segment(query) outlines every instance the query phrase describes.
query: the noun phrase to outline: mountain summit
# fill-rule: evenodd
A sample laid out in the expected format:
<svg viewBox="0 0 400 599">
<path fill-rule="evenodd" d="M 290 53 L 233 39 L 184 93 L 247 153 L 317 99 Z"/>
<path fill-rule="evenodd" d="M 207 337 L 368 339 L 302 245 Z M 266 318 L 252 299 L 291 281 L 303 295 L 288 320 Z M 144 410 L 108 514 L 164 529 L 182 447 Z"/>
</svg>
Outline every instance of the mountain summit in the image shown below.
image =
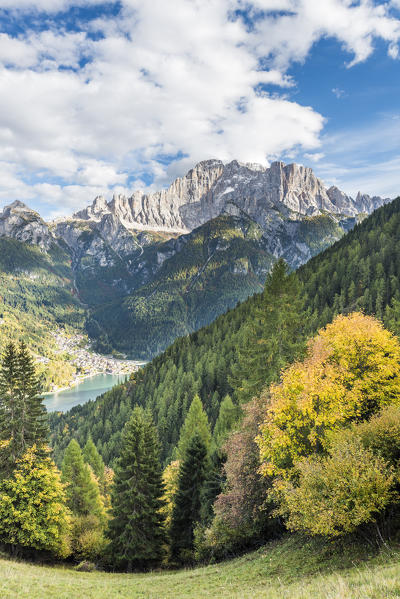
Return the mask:
<svg viewBox="0 0 400 599">
<path fill-rule="evenodd" d="M 163 230 L 178 232 L 188 232 L 227 211 L 231 212 L 233 206 L 244 212 L 266 231 L 271 231 L 277 210 L 282 218 L 296 219 L 324 214 L 341 215 L 354 217 L 360 213 L 368 214 L 387 201 L 381 198 L 358 194 L 355 200 L 335 187 L 327 189 L 310 168 L 295 164 L 286 165 L 282 162 L 273 162 L 269 168 L 254 164 L 244 164 L 235 160 L 225 165 L 219 160 L 207 160 L 199 163 L 182 178 L 178 178 L 166 189 L 149 195 L 137 190 L 129 197 L 117 194 L 108 204 L 103 197 L 97 197 L 91 206 L 73 215 L 78 219 L 99 221 L 104 214 L 110 213 L 116 216 L 125 227 L 134 229 Z"/>
</svg>

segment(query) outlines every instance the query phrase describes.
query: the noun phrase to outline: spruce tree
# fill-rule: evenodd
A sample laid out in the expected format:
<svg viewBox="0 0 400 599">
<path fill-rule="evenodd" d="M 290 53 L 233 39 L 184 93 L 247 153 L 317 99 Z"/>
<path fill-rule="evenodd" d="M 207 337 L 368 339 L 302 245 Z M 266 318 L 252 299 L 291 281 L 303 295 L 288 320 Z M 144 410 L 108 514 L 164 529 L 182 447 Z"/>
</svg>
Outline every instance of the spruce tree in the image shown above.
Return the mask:
<svg viewBox="0 0 400 599">
<path fill-rule="evenodd" d="M 117 464 L 112 495 L 112 518 L 109 525 L 108 535 L 111 541 L 109 548 L 110 560 L 116 568 L 130 572 L 134 570 L 145 570 L 159 565 L 163 558 L 165 537 L 161 512 L 163 491 L 159 444 L 156 430 L 150 415 L 141 408 L 136 406 L 124 430 L 120 457 Z"/>
<path fill-rule="evenodd" d="M 283 367 L 300 356 L 305 349 L 305 338 L 306 314 L 303 308 L 304 301 L 301 295 L 301 289 L 298 278 L 295 273 L 290 273 L 287 264 L 283 259 L 278 259 L 267 278 L 264 291 L 260 299 L 260 305 L 255 311 L 254 317 L 242 332 L 238 354 L 237 364 L 232 370 L 231 384 L 240 403 L 244 403 L 257 396 L 264 387 L 277 379 Z"/>
<path fill-rule="evenodd" d="M 182 426 L 178 443 L 174 454 L 177 459 L 181 460 L 186 454 L 187 449 L 194 433 L 197 432 L 203 440 L 207 450 L 209 449 L 211 442 L 211 434 L 210 427 L 207 415 L 203 407 L 200 397 L 196 394 L 193 399 L 183 425 Z"/>
<path fill-rule="evenodd" d="M 88 466 L 84 461 L 81 449 L 77 441 L 72 439 L 66 449 L 62 466 L 62 482 L 67 485 L 66 491 L 67 501 L 67 505 L 75 516 L 86 516 L 93 515 L 97 517 L 100 521 L 104 521 L 105 516 L 104 509 L 101 499 L 98 485 L 95 479 L 94 479 Z"/>
<path fill-rule="evenodd" d="M 197 431 L 190 439 L 180 467 L 178 482 L 178 488 L 175 497 L 170 530 L 171 554 L 171 562 L 178 563 L 191 561 L 193 548 L 194 530 L 201 517 L 201 500 L 207 467 L 207 449 L 203 439 Z"/>
<path fill-rule="evenodd" d="M 2 476 L 8 476 L 15 467 L 17 460 L 21 458 L 27 449 L 35 444 L 37 455 L 43 449 L 45 455 L 45 447 L 48 437 L 47 413 L 40 396 L 40 382 L 35 370 L 33 361 L 25 344 L 21 342 L 18 349 L 12 342 L 8 344 L 4 353 L 0 368 L 0 438 L 2 445 L 0 452 L 0 466 Z"/>
<path fill-rule="evenodd" d="M 17 350 L 15 344 L 11 342 L 6 346 L 2 359 L 0 369 L 0 472 L 2 477 L 7 476 L 14 469 L 18 456 L 18 451 L 20 423 L 20 409 L 16 387 L 18 367 L 18 359 Z"/>
<path fill-rule="evenodd" d="M 40 395 L 41 389 L 41 384 L 39 378 L 36 373 L 33 360 L 24 342 L 21 342 L 18 349 L 17 366 L 17 392 L 21 413 L 22 429 L 21 433 L 22 447 L 23 451 L 35 443 L 39 451 L 47 442 L 49 433 L 46 408 L 43 404 L 43 399 Z"/>
</svg>

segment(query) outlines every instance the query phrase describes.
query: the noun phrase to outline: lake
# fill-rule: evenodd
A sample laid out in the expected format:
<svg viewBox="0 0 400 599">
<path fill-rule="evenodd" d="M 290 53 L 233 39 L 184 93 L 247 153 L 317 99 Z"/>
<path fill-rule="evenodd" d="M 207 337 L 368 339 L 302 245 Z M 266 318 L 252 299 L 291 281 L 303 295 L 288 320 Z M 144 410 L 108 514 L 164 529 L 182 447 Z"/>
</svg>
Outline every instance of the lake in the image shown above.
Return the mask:
<svg viewBox="0 0 400 599">
<path fill-rule="evenodd" d="M 69 389 L 54 393 L 44 395 L 44 404 L 49 412 L 56 411 L 66 411 L 74 406 L 86 403 L 88 401 L 97 397 L 117 384 L 125 381 L 127 375 L 98 374 L 86 379 L 81 383 Z"/>
</svg>

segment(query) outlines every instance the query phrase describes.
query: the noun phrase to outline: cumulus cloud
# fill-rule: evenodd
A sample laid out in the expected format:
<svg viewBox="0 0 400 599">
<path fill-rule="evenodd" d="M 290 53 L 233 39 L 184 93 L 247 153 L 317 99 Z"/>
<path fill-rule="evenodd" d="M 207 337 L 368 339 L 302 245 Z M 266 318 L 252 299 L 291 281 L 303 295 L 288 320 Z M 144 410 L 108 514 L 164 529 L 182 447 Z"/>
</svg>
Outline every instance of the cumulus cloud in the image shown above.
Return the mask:
<svg viewBox="0 0 400 599">
<path fill-rule="evenodd" d="M 114 17 L 98 18 L 83 24 L 80 31 L 67 31 L 57 24 L 56 13 L 71 7 L 104 4 L 99 0 L 0 0 L 0 8 L 16 12 L 45 11 L 51 16 L 47 30 L 29 30 L 23 35 L 0 34 L 0 163 L 0 200 L 21 198 L 63 205 L 64 212 L 76 207 L 86 191 L 86 204 L 95 192 L 126 188 L 129 175 L 140 180 L 145 174 L 154 176 L 153 186 L 164 184 L 197 161 L 208 157 L 263 162 L 301 148 L 317 160 L 324 118 L 312 108 L 287 99 L 284 93 L 296 83 L 287 75 L 287 68 L 295 61 L 305 60 L 314 43 L 323 36 L 334 36 L 352 56 L 349 65 L 365 60 L 373 50 L 374 39 L 378 37 L 388 42 L 388 53 L 395 59 L 400 23 L 389 11 L 389 5 L 377 6 L 368 0 L 356 3 L 349 0 L 169 0 L 167 11 L 164 0 L 122 0 L 121 9 Z M 253 26 L 233 13 L 239 8 L 247 11 Z"/>
</svg>

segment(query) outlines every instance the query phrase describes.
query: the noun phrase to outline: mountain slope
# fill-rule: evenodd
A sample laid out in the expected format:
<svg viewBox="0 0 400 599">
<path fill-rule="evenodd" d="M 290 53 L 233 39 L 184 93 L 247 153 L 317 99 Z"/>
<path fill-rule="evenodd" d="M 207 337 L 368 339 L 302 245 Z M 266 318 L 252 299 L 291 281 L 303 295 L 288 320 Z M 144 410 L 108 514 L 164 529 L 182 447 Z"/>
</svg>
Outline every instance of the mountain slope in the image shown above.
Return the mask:
<svg viewBox="0 0 400 599">
<path fill-rule="evenodd" d="M 225 214 L 215 218 L 186 235 L 157 246 L 156 256 L 151 246 L 145 250 L 141 259 L 148 269 L 156 257 L 159 269 L 154 269 L 154 275 L 152 279 L 125 298 L 92 311 L 88 329 L 92 337 L 98 336 L 101 340 L 108 339 L 109 345 L 136 357 L 148 358 L 162 351 L 178 337 L 192 332 L 211 322 L 218 316 L 253 294 L 262 290 L 266 275 L 276 258 L 268 251 L 269 245 L 260 226 L 242 212 L 236 216 Z M 344 233 L 339 224 L 328 215 L 320 215 L 299 221 L 291 232 L 291 240 L 295 238 L 297 260 L 305 246 L 314 254 L 326 248 Z M 283 235 L 280 242 L 285 243 Z"/>
<path fill-rule="evenodd" d="M 54 242 L 47 246 L 47 251 L 42 251 L 39 247 L 13 239 L 2 237 L 0 243 L 0 348 L 10 340 L 23 339 L 34 353 L 45 362 L 52 360 L 51 369 L 47 368 L 47 382 L 68 382 L 73 370 L 56 354 L 57 348 L 52 333 L 60 328 L 70 332 L 83 332 L 84 312 L 73 290 L 73 276 L 69 255 L 64 249 Z"/>
<path fill-rule="evenodd" d="M 73 408 L 68 414 L 51 414 L 52 442 L 58 460 L 72 435 L 84 444 L 89 431 L 106 461 L 111 463 L 118 454 L 121 430 L 135 403 L 150 408 L 159 429 L 163 459 L 168 459 L 178 439 L 179 431 L 193 395 L 199 392 L 212 426 L 216 421 L 220 399 L 233 391 L 228 381 L 235 359 L 241 331 L 248 320 L 252 318 L 261 297 L 258 293 L 234 309 L 221 316 L 210 325 L 186 337 L 177 340 L 164 352 L 147 365 L 127 384 L 115 388 L 93 402 Z M 381 313 L 388 327 L 400 332 L 400 303 L 392 309 L 389 305 L 393 299 L 400 298 L 400 240 L 398 234 L 400 226 L 400 198 L 375 212 L 331 247 L 298 270 L 298 275 L 304 286 L 305 301 L 311 313 L 310 334 L 331 320 L 336 313 L 362 308 L 368 313 Z"/>
</svg>

